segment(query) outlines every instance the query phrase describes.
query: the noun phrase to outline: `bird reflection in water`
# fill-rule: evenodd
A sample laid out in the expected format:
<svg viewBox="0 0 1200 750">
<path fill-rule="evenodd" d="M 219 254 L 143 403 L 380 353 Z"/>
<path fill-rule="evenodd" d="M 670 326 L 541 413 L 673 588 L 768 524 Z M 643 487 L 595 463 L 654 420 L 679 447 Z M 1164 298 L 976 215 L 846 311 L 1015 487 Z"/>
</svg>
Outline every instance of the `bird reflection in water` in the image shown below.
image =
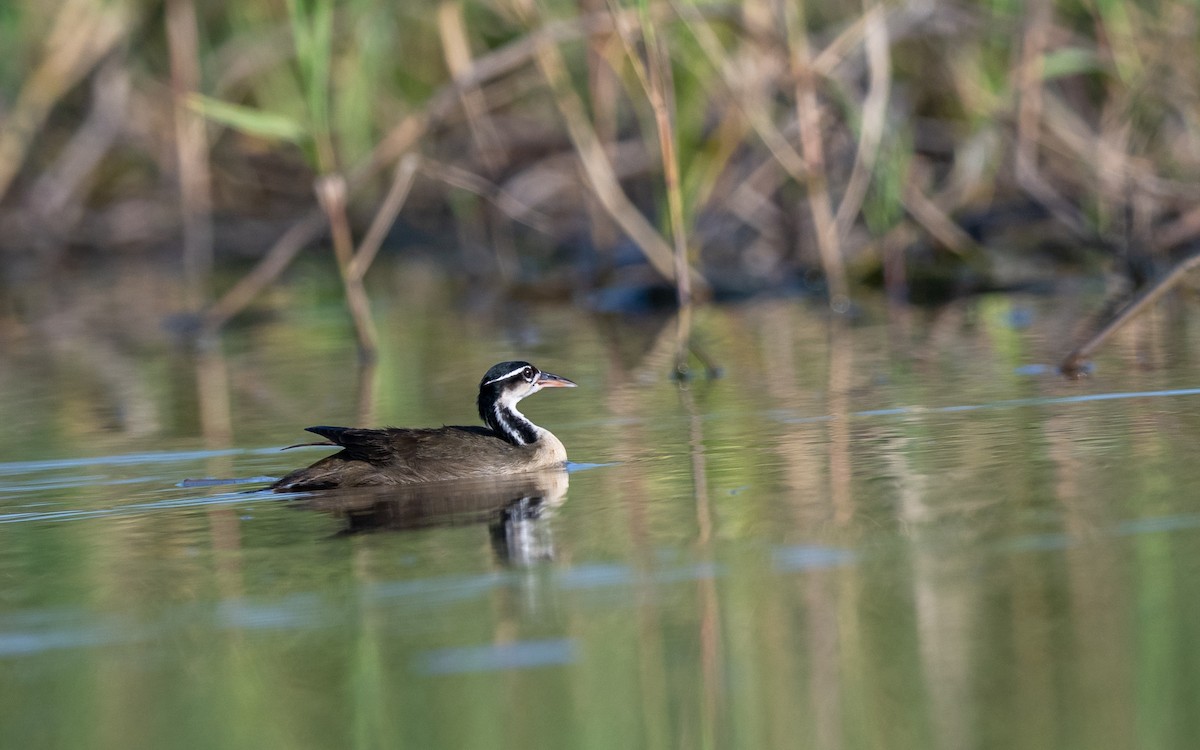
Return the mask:
<svg viewBox="0 0 1200 750">
<path fill-rule="evenodd" d="M 565 501 L 569 481 L 566 469 L 556 468 L 533 472 L 489 477 L 381 487 L 361 487 L 319 492 L 297 500 L 296 505 L 332 515 L 344 522 L 341 535 L 378 531 L 404 531 L 446 526 L 488 525 L 492 546 L 500 562 L 517 567 L 528 567 L 554 558 L 555 552 L 548 514 Z"/>
</svg>

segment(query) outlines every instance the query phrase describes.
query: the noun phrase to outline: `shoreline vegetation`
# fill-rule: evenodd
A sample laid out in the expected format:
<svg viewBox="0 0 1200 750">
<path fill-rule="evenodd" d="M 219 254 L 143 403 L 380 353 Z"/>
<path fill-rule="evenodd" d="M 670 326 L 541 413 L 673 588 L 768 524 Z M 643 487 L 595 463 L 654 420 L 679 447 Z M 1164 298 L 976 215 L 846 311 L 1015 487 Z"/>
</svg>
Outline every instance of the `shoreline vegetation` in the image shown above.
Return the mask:
<svg viewBox="0 0 1200 750">
<path fill-rule="evenodd" d="M 363 282 L 379 252 L 425 254 L 483 286 L 542 290 L 620 310 L 784 291 L 823 294 L 841 312 L 863 286 L 879 286 L 896 302 L 937 301 L 977 290 L 1038 287 L 1069 273 L 1113 271 L 1135 289 L 1186 265 L 1200 238 L 1200 12 L 1193 3 L 951 2 L 940 0 L 844 3 L 747 0 L 739 4 L 636 0 L 393 3 L 380 0 L 281 0 L 269 3 L 107 0 L 17 1 L 0 14 L 7 60 L 0 72 L 0 264 L 8 317 L 44 306 L 53 275 L 73 264 L 152 257 L 179 265 L 182 308 L 200 333 L 213 333 L 258 301 L 301 252 L 332 253 L 364 356 L 376 340 Z"/>
</svg>

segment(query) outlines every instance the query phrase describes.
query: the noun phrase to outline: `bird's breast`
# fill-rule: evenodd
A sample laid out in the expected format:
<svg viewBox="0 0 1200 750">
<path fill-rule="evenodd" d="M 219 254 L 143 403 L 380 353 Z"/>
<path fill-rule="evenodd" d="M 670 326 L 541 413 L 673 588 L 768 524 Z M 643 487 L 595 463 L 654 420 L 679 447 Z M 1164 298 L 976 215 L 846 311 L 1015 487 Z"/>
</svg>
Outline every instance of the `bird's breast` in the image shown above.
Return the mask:
<svg viewBox="0 0 1200 750">
<path fill-rule="evenodd" d="M 564 445 L 553 433 L 543 428 L 540 432 L 539 438 L 534 447 L 532 464 L 535 468 L 539 468 L 564 465 L 567 460 L 567 453 Z"/>
</svg>

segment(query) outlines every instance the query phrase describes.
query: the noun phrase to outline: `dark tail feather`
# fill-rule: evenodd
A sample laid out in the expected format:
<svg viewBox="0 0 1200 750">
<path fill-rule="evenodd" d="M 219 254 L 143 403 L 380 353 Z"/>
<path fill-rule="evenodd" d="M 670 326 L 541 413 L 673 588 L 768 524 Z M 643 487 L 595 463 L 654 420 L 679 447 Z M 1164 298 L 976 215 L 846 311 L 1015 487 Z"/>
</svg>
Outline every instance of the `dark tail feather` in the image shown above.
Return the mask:
<svg viewBox="0 0 1200 750">
<path fill-rule="evenodd" d="M 327 426 L 313 426 L 305 428 L 305 430 L 319 435 L 329 441 L 338 445 L 342 444 L 341 436 L 348 432 L 355 432 L 354 428 Z"/>
</svg>

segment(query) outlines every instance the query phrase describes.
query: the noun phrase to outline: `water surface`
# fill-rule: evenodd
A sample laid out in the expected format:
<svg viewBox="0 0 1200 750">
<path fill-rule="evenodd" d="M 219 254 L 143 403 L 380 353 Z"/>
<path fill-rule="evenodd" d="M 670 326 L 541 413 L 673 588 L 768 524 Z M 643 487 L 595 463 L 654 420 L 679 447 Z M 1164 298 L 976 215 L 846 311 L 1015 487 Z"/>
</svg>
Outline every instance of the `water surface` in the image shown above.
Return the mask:
<svg viewBox="0 0 1200 750">
<path fill-rule="evenodd" d="M 554 747 L 1073 748 L 1190 747 L 1200 727 L 1200 507 L 1193 498 L 1200 475 L 1200 381 L 1194 377 L 1199 334 L 1183 312 L 1162 311 L 1104 351 L 1090 380 L 1066 382 L 1049 367 L 1066 348 L 1083 305 L 1059 299 L 985 296 L 934 312 L 889 313 L 868 303 L 854 320 L 837 323 L 803 301 L 777 300 L 699 311 L 692 339 L 723 367 L 723 378 L 673 382 L 674 320 L 601 318 L 559 307 L 506 308 L 503 314 L 457 310 L 433 293 L 376 296 L 383 346 L 379 367 L 362 376 L 336 299 L 230 330 L 216 350 L 196 356 L 152 337 L 133 342 L 106 332 L 51 344 L 18 339 L 0 360 L 0 747 L 104 748 Z M 576 466 L 531 486 L 469 487 L 396 497 L 273 496 L 258 483 L 180 483 L 199 478 L 262 480 L 324 455 L 320 448 L 278 449 L 304 439 L 307 424 L 473 424 L 474 387 L 489 364 L 520 356 L 580 383 L 578 390 L 537 394 L 522 409 L 565 441 Z"/>
</svg>

